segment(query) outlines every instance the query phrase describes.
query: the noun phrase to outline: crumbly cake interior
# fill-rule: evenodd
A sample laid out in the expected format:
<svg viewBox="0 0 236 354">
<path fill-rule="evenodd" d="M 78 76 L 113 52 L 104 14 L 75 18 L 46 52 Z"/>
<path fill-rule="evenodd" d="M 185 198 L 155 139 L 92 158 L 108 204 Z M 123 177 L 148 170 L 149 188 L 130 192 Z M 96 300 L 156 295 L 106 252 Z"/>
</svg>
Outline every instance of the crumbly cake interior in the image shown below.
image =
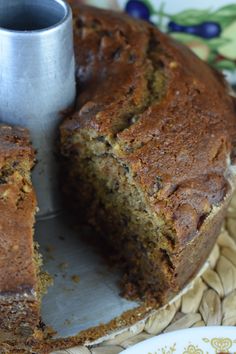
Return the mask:
<svg viewBox="0 0 236 354">
<path fill-rule="evenodd" d="M 17 347 L 24 347 L 26 341 L 29 343 L 38 340 L 43 336 L 39 329 L 40 319 L 40 310 L 41 298 L 45 290 L 48 283 L 48 275 L 41 272 L 42 259 L 38 251 L 38 247 L 33 240 L 35 217 L 37 209 L 36 197 L 31 180 L 31 171 L 34 165 L 35 153 L 30 143 L 28 131 L 22 128 L 9 126 L 2 124 L 0 126 L 0 241 L 1 245 L 0 250 L 0 309 L 1 313 L 0 324 L 0 340 L 3 342 L 14 342 Z"/>
<path fill-rule="evenodd" d="M 103 227 L 98 227 L 105 222 L 107 231 L 105 239 L 112 247 L 115 254 L 119 255 L 118 259 L 129 274 L 129 279 L 133 284 L 132 288 L 126 289 L 130 296 L 145 294 L 147 296 L 149 291 L 153 293 L 153 287 L 161 289 L 168 285 L 172 265 L 169 253 L 172 249 L 175 242 L 174 233 L 170 225 L 163 215 L 155 213 L 146 202 L 144 193 L 136 183 L 128 166 L 114 154 L 115 145 L 112 146 L 112 142 L 106 142 L 105 138 L 88 136 L 88 131 L 74 137 L 74 142 L 79 148 L 79 157 L 75 155 L 71 157 L 77 162 L 70 172 L 71 179 L 79 197 L 79 202 L 81 209 L 84 202 L 90 207 L 89 218 L 90 224 L 96 227 L 102 233 Z M 138 286 L 134 287 L 138 278 Z"/>
<path fill-rule="evenodd" d="M 53 284 L 53 280 L 52 276 L 48 273 L 42 270 L 43 264 L 43 258 L 39 251 L 39 246 L 37 242 L 34 242 L 34 260 L 37 273 L 37 289 L 38 289 L 37 293 L 37 297 L 41 304 L 42 298 L 47 292 L 48 290 L 48 287 L 52 285 Z"/>
</svg>

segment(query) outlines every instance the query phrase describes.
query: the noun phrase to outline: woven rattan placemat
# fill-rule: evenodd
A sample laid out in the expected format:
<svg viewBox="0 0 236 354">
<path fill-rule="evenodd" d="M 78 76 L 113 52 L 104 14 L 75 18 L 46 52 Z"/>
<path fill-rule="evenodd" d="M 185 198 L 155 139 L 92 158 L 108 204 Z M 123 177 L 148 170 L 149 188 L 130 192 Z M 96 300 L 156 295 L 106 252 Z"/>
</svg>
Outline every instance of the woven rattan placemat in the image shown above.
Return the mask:
<svg viewBox="0 0 236 354">
<path fill-rule="evenodd" d="M 53 353 L 56 354 L 118 354 L 124 349 L 146 339 L 161 333 L 192 327 L 214 325 L 236 325 L 236 194 L 232 200 L 226 216 L 225 223 L 220 234 L 217 242 L 208 260 L 208 266 L 202 274 L 194 280 L 193 285 L 190 290 L 184 294 L 174 302 L 165 307 L 155 311 L 145 320 L 131 327 L 125 331 L 95 347 L 77 347 Z"/>
</svg>

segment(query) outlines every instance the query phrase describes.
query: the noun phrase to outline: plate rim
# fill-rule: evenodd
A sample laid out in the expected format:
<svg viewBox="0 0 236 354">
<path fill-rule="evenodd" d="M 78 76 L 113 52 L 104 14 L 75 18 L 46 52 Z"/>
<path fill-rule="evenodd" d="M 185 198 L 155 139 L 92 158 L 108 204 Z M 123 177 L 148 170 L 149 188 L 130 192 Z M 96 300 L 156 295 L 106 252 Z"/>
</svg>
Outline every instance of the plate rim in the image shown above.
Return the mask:
<svg viewBox="0 0 236 354">
<path fill-rule="evenodd" d="M 204 335 L 209 335 L 209 333 L 213 333 L 217 336 L 218 335 L 218 331 L 220 331 L 219 335 L 221 336 L 221 337 L 226 335 L 228 336 L 233 334 L 232 331 L 235 331 L 235 340 L 236 338 L 236 326 L 223 326 L 217 325 L 219 326 L 209 326 L 195 327 L 183 329 L 178 330 L 160 334 L 153 337 L 145 340 L 134 345 L 126 349 L 119 354 L 132 354 L 131 350 L 137 350 L 142 349 L 141 347 L 145 344 L 149 344 L 153 342 L 154 345 L 158 339 L 162 340 L 166 338 L 169 340 L 173 338 L 176 340 L 176 335 L 179 335 L 188 334 L 188 338 L 191 339 L 191 337 L 199 332 L 200 333 L 204 333 Z M 143 354 L 145 353 L 139 352 L 136 353 L 139 354 Z M 150 350 L 150 348 L 147 349 Z"/>
</svg>

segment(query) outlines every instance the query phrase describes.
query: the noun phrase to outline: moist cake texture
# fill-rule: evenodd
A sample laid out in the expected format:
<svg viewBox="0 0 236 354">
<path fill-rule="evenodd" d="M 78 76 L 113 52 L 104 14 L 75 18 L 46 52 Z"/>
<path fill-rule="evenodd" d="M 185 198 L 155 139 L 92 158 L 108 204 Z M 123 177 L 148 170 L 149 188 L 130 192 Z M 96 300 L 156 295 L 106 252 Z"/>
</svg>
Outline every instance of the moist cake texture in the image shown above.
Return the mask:
<svg viewBox="0 0 236 354">
<path fill-rule="evenodd" d="M 0 127 L 0 270 L 0 341 L 12 341 L 18 339 L 23 340 L 33 334 L 39 322 L 40 288 L 38 274 L 38 266 L 40 262 L 36 257 L 36 252 L 33 241 L 33 230 L 36 208 L 36 197 L 31 182 L 30 173 L 34 163 L 35 154 L 29 140 L 28 130 L 1 124 Z"/>
<path fill-rule="evenodd" d="M 75 51 L 77 63 L 78 95 L 75 113 L 64 121 L 61 127 L 61 146 L 64 170 L 63 188 L 78 217 L 82 217 L 98 229 L 102 241 L 106 240 L 125 272 L 124 281 L 125 293 L 129 296 L 151 296 L 163 303 L 172 298 L 195 275 L 206 259 L 214 244 L 224 216 L 224 212 L 234 188 L 234 168 L 236 128 L 235 100 L 228 92 L 228 88 L 222 76 L 199 59 L 185 47 L 160 32 L 150 24 L 130 18 L 124 14 L 87 7 L 74 5 L 74 23 Z"/>
</svg>

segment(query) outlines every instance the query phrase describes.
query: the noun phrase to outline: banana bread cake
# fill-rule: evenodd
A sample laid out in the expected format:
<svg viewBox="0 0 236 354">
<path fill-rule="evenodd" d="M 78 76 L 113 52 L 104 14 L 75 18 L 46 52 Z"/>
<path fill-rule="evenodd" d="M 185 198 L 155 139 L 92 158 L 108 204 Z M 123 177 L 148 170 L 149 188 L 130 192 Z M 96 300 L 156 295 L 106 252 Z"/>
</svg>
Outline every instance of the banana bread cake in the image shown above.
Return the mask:
<svg viewBox="0 0 236 354">
<path fill-rule="evenodd" d="M 70 201 L 74 200 L 75 215 L 81 216 L 96 228 L 116 256 L 117 262 L 123 267 L 125 293 L 129 296 L 152 296 L 163 304 L 176 295 L 196 273 L 206 260 L 216 240 L 234 185 L 234 167 L 236 128 L 235 100 L 228 92 L 228 88 L 222 76 L 199 59 L 183 45 L 177 43 L 150 24 L 130 18 L 124 14 L 77 5 L 74 0 L 74 23 L 75 51 L 77 63 L 78 95 L 75 113 L 64 121 L 61 127 L 61 147 L 65 172 L 63 182 L 65 192 Z"/>
<path fill-rule="evenodd" d="M 31 182 L 30 173 L 34 163 L 35 154 L 29 140 L 28 130 L 1 124 L 0 127 L 0 246 L 0 270 L 0 341 L 13 341 L 18 339 L 22 340 L 29 337 L 34 333 L 39 322 L 40 290 L 39 271 L 38 267 L 40 262 L 39 258 L 33 242 L 33 231 L 36 208 L 36 197 Z"/>
</svg>

